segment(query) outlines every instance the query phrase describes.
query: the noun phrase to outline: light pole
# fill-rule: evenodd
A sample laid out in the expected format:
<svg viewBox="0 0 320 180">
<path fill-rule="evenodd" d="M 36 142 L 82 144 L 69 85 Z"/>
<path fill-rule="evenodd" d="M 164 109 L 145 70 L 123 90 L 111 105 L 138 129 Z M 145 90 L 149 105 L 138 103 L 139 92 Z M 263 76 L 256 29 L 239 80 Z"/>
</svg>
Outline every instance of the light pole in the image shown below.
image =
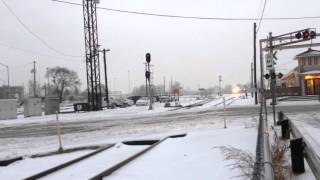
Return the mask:
<svg viewBox="0 0 320 180">
<path fill-rule="evenodd" d="M 128 70 L 128 95 L 132 94 L 131 93 L 131 88 L 130 75 L 130 70 Z"/>
<path fill-rule="evenodd" d="M 10 80 L 9 75 L 9 66 L 4 64 L 0 63 L 0 65 L 7 68 L 7 80 L 8 92 L 7 97 L 10 98 L 10 85 L 9 80 L 10 82 L 9 78 Z"/>
<path fill-rule="evenodd" d="M 222 79 L 221 78 L 221 74 L 219 77 L 219 96 L 221 96 L 222 95 L 221 90 L 221 83 Z"/>
</svg>

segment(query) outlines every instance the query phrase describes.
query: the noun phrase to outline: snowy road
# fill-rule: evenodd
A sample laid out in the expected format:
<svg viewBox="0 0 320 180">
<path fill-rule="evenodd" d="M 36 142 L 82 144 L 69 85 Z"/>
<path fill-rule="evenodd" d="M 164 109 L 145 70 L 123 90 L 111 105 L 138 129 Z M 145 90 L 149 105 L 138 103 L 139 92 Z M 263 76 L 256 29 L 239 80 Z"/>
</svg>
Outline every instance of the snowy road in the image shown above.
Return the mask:
<svg viewBox="0 0 320 180">
<path fill-rule="evenodd" d="M 161 113 L 154 115 L 147 114 L 131 116 L 113 117 L 107 117 L 103 119 L 95 120 L 91 119 L 90 113 L 82 113 L 83 116 L 87 116 L 87 119 L 81 119 L 81 121 L 77 121 L 77 117 L 72 121 L 61 122 L 62 134 L 80 133 L 105 130 L 106 131 L 119 128 L 130 128 L 143 125 L 153 125 L 170 124 L 180 122 L 200 121 L 204 119 L 212 118 L 215 119 L 223 117 L 223 111 L 220 109 L 207 109 L 205 110 L 182 110 L 178 111 Z M 6 138 L 35 137 L 51 136 L 56 134 L 56 125 L 54 120 L 51 121 L 32 123 L 5 125 L 0 126 L 0 139 Z M 229 107 L 227 110 L 227 117 L 239 117 L 244 116 L 248 117 L 257 116 L 259 109 L 257 106 L 249 106 L 245 107 Z M 313 112 L 320 109 L 320 103 L 316 105 L 279 106 L 276 110 L 281 110 L 286 113 L 293 114 L 304 112 Z M 318 121 L 320 122 L 320 119 L 316 118 L 309 118 L 309 120 Z M 272 112 L 270 108 L 268 112 Z M 81 116 L 81 114 L 77 114 L 77 116 Z"/>
</svg>

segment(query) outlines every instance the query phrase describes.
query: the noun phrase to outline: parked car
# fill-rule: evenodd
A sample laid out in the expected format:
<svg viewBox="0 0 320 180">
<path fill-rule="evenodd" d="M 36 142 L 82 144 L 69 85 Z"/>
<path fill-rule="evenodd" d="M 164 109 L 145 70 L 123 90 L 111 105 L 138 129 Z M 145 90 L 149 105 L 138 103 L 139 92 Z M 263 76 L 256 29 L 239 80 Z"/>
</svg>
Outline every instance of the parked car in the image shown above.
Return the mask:
<svg viewBox="0 0 320 180">
<path fill-rule="evenodd" d="M 171 102 L 171 98 L 168 96 L 160 96 L 159 101 L 161 103 Z"/>
<path fill-rule="evenodd" d="M 133 105 L 134 104 L 132 100 L 128 99 L 120 99 L 121 103 L 122 103 L 121 107 L 128 107 Z"/>
<path fill-rule="evenodd" d="M 149 98 L 147 97 L 142 97 L 136 102 L 136 106 L 147 106 L 149 102 Z"/>
</svg>

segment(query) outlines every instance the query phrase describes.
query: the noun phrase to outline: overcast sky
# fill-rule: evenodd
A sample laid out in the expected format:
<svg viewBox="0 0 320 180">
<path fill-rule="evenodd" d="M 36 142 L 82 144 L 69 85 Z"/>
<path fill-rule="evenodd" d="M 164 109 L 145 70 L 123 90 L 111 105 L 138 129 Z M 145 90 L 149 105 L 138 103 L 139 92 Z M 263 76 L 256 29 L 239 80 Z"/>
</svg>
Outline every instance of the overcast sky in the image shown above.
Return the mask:
<svg viewBox="0 0 320 180">
<path fill-rule="evenodd" d="M 150 51 L 154 68 L 154 84 L 163 83 L 163 77 L 169 82 L 170 78 L 181 83 L 184 88 L 196 89 L 198 86 L 206 88 L 218 84 L 218 76 L 222 75 L 223 85 L 250 82 L 250 64 L 252 60 L 253 49 L 252 45 L 253 37 L 253 21 L 223 21 L 182 19 L 146 16 L 107 11 L 99 9 L 98 14 L 98 22 L 99 44 L 112 50 L 107 54 L 109 81 L 112 90 L 128 91 L 128 71 L 130 71 L 131 87 L 140 85 L 144 83 L 144 69 L 145 53 Z M 26 85 L 28 80 L 32 78 L 30 71 L 33 67 L 32 61 L 36 60 L 37 74 L 37 80 L 43 83 L 46 67 L 65 66 L 78 72 L 83 84 L 82 88 L 86 88 L 86 79 L 85 64 L 83 59 L 65 57 L 47 48 L 23 28 L 0 0 L 0 62 L 10 66 L 10 81 L 16 85 Z M 50 0 L 4 0 L 29 28 L 53 47 L 65 53 L 84 57 L 84 36 L 82 7 L 54 2 Z M 211 17 L 252 18 L 260 16 L 264 0 L 124 0 L 101 0 L 99 6 L 118 9 L 164 14 Z M 284 17 L 315 16 L 320 15 L 319 9 L 320 1 L 316 0 L 268 0 L 265 11 L 264 17 Z M 275 35 L 310 27 L 318 28 L 320 24 L 320 19 L 306 20 L 263 21 L 257 38 L 265 38 L 270 31 Z M 296 65 L 296 61 L 292 60 L 295 54 L 306 49 L 278 51 L 279 70 L 285 73 Z M 6 80 L 6 69 L 0 66 L 0 79 Z M 83 2 L 80 0 L 69 0 L 73 2 Z"/>
</svg>

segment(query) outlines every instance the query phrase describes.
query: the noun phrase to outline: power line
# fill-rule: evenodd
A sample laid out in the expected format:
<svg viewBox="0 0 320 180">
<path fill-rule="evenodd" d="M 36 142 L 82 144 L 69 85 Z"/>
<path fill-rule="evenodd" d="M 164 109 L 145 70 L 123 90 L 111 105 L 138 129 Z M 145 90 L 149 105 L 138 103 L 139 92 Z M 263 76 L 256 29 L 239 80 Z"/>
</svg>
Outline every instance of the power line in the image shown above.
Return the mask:
<svg viewBox="0 0 320 180">
<path fill-rule="evenodd" d="M 5 1 L 6 0 L 1 0 L 4 5 L 8 10 L 17 20 L 23 27 L 23 28 L 38 40 L 45 46 L 55 52 L 61 55 L 70 57 L 77 58 L 81 57 L 83 56 L 79 56 L 69 55 L 63 52 L 56 49 L 50 45 L 44 40 L 39 36 L 31 30 L 32 29 L 28 27 L 19 17 L 10 7 Z"/>
<path fill-rule="evenodd" d="M 175 15 L 165 14 L 161 14 L 145 12 L 135 11 L 125 10 L 108 8 L 104 7 L 97 7 L 97 9 L 100 9 L 108 11 L 117 12 L 123 13 L 140 15 L 153 16 L 171 18 L 189 19 L 206 20 L 226 21 L 256 21 L 261 19 L 262 20 L 294 20 L 313 19 L 320 19 L 320 16 L 311 16 L 291 17 L 280 17 L 258 18 L 237 18 L 217 17 L 210 17 L 190 16 Z M 80 3 L 76 3 L 68 1 L 60 0 L 50 0 L 52 1 L 73 5 L 82 6 L 82 4 Z"/>
<path fill-rule="evenodd" d="M 268 0 L 264 0 L 264 3 L 261 15 L 257 29 L 257 32 L 255 33 L 258 33 L 260 28 L 264 13 L 267 1 Z"/>
<path fill-rule="evenodd" d="M 0 46 L 2 46 L 6 48 L 11 49 L 18 51 L 19 51 L 33 55 L 35 55 L 35 54 L 40 56 L 44 56 L 56 59 L 62 60 L 66 60 L 76 62 L 81 62 L 81 60 L 75 59 L 69 59 L 61 57 L 54 56 L 46 54 L 40 53 L 35 52 L 20 48 L 9 45 L 4 44 L 0 42 Z"/>
</svg>

